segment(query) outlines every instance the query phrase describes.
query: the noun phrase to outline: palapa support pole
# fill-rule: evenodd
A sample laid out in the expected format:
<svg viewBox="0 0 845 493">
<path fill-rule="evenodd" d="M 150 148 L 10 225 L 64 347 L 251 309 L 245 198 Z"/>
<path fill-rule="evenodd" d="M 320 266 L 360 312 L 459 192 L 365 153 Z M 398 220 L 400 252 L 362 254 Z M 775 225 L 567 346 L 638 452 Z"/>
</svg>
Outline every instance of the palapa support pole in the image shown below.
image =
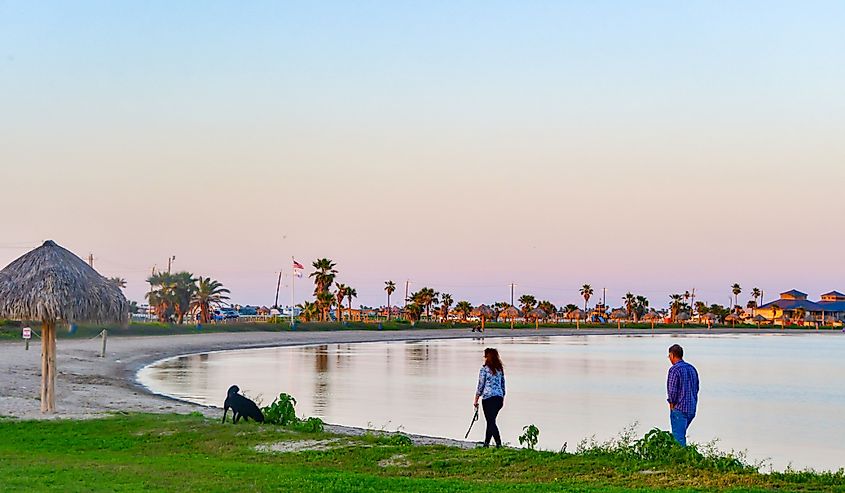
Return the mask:
<svg viewBox="0 0 845 493">
<path fill-rule="evenodd" d="M 56 345 L 55 322 L 44 321 L 42 333 L 42 371 L 41 394 L 41 413 L 50 413 L 55 412 L 55 387 L 56 365 Z"/>
<path fill-rule="evenodd" d="M 102 358 L 106 357 L 105 356 L 108 333 L 107 329 L 103 329 L 100 335 L 102 336 L 102 342 L 101 351 L 99 356 Z"/>
</svg>

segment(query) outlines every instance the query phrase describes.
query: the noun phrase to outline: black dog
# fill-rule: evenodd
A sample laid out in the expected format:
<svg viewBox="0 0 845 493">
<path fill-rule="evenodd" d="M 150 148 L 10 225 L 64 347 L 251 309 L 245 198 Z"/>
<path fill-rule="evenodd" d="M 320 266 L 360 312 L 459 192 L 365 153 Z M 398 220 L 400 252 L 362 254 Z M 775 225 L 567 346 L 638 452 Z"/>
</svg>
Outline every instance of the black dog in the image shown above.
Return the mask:
<svg viewBox="0 0 845 493">
<path fill-rule="evenodd" d="M 261 411 L 253 401 L 239 394 L 240 390 L 238 386 L 234 385 L 228 389 L 226 398 L 224 404 L 224 410 L 223 423 L 225 423 L 227 411 L 231 408 L 233 412 L 233 422 L 237 423 L 242 416 L 246 422 L 251 418 L 258 422 L 263 423 L 265 419 Z"/>
</svg>

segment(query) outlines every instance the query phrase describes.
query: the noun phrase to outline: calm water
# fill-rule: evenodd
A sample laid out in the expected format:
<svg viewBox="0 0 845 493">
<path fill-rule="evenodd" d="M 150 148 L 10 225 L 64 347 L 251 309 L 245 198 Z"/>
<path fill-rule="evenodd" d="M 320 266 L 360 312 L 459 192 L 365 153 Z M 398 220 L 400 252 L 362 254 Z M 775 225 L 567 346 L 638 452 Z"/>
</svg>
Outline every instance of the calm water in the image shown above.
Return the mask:
<svg viewBox="0 0 845 493">
<path fill-rule="evenodd" d="M 463 439 L 472 414 L 472 400 L 483 347 L 497 346 L 505 363 L 508 395 L 499 422 L 504 440 L 515 444 L 523 426 L 534 422 L 540 429 L 540 448 L 559 450 L 565 441 L 571 451 L 583 438 L 609 439 L 637 421 L 640 434 L 655 426 L 668 429 L 668 408 L 665 402 L 666 350 L 672 342 L 684 345 L 687 361 L 697 366 L 702 379 L 698 414 L 690 429 L 690 440 L 701 443 L 718 438 L 720 450 L 746 450 L 752 460 L 767 459 L 776 470 L 787 466 L 834 470 L 845 466 L 845 335 L 642 336 L 633 337 L 603 336 L 540 337 L 328 345 L 219 352 L 170 359 L 141 370 L 138 380 L 153 391 L 201 404 L 221 406 L 227 387 L 235 383 L 248 395 L 267 404 L 281 391 L 296 397 L 298 413 L 336 423 Z M 484 418 L 474 426 L 470 439 L 483 440 Z"/>
</svg>

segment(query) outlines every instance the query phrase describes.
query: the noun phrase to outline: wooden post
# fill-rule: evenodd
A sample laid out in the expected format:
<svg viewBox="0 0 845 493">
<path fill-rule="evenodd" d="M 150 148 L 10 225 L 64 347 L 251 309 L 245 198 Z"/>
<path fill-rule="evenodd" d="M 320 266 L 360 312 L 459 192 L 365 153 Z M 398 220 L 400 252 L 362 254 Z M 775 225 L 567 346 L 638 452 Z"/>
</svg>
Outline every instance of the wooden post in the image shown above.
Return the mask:
<svg viewBox="0 0 845 493">
<path fill-rule="evenodd" d="M 101 333 L 102 339 L 102 344 L 100 356 L 101 358 L 105 357 L 106 350 L 107 336 L 107 329 L 103 329 Z"/>
<path fill-rule="evenodd" d="M 56 366 L 56 345 L 55 322 L 44 321 L 42 327 L 42 374 L 41 397 L 41 413 L 50 413 L 55 412 L 55 388 Z"/>
</svg>

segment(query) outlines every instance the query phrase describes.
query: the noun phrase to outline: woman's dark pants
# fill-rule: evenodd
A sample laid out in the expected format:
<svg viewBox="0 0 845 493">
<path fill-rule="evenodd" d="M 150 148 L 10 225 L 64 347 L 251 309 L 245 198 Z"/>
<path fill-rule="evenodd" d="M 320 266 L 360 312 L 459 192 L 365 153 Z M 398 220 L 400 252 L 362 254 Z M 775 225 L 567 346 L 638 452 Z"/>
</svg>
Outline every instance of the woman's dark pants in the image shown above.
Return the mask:
<svg viewBox="0 0 845 493">
<path fill-rule="evenodd" d="M 482 400 L 482 406 L 486 422 L 486 431 L 485 435 L 484 446 L 489 446 L 492 437 L 494 439 L 497 447 L 501 447 L 501 440 L 499 430 L 496 424 L 496 418 L 503 405 L 503 397 L 499 396 L 494 396 Z"/>
</svg>

